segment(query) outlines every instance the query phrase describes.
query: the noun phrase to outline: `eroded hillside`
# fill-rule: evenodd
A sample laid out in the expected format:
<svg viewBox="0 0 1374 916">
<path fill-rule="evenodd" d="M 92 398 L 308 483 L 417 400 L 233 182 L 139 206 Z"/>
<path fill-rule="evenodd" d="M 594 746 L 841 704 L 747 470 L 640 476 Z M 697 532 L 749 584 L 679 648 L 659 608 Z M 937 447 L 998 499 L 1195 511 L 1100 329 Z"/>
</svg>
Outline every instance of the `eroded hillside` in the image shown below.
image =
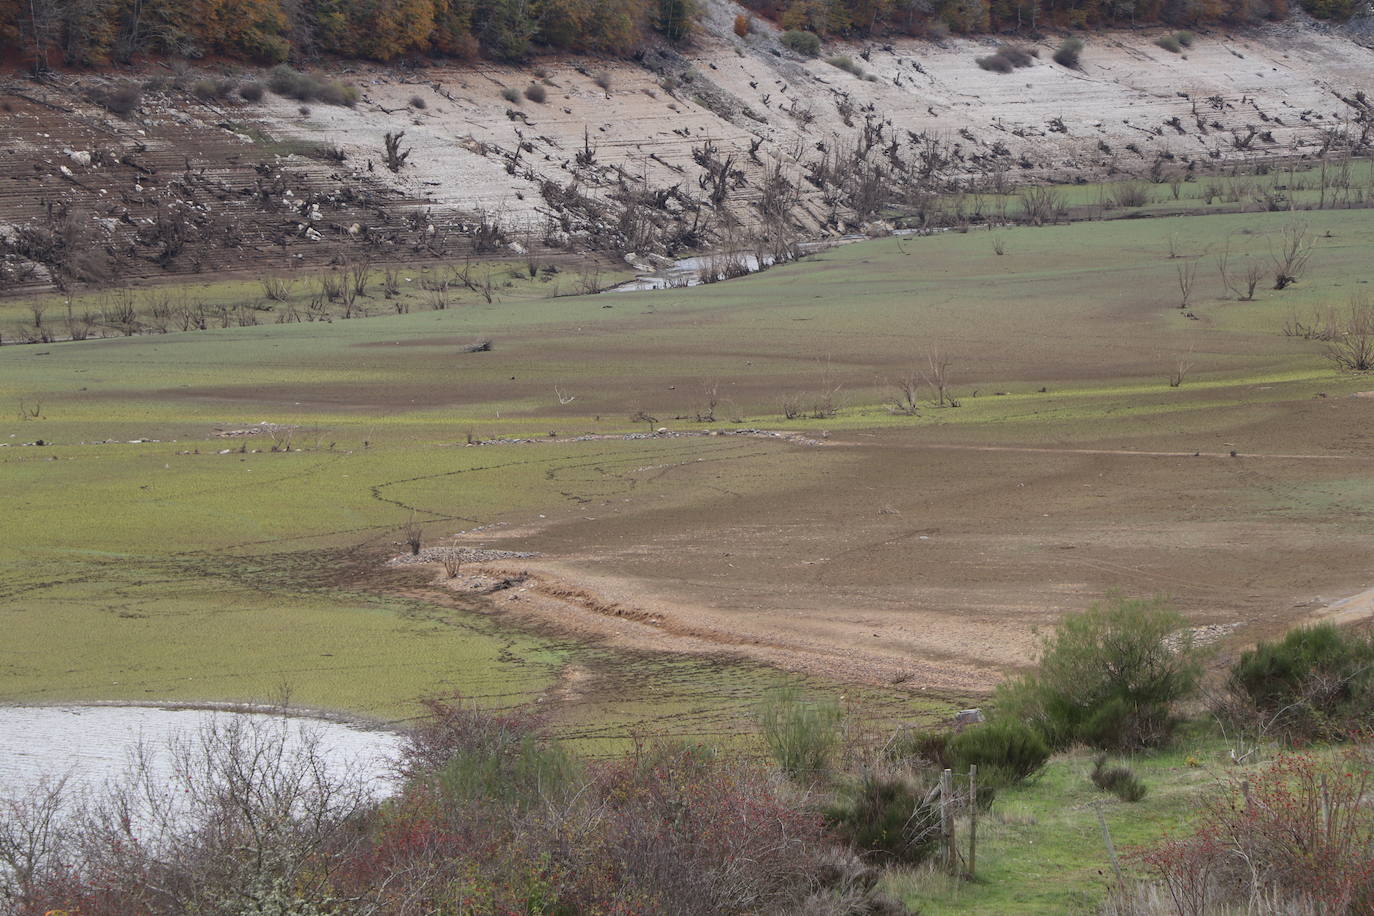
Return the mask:
<svg viewBox="0 0 1374 916">
<path fill-rule="evenodd" d="M 524 69 L 485 64 L 408 69 L 373 65 L 336 68 L 334 76 L 358 87 L 357 105 L 308 104 L 269 92 L 259 101 L 204 90 L 207 76 L 240 84 L 263 76 L 245 71 L 62 76 L 41 85 L 13 78 L 0 87 L 6 110 L 0 126 L 0 241 L 5 253 L 2 283 L 10 291 L 161 275 L 333 263 L 355 256 L 392 261 L 592 252 L 637 263 L 704 247 L 754 245 L 781 251 L 799 238 L 884 228 L 879 219 L 903 213 L 918 223 L 951 219 L 943 194 L 999 192 L 1027 182 L 1136 177 L 1162 183 L 1192 180 L 1246 162 L 1366 153 L 1374 136 L 1374 111 L 1363 92 L 1374 82 L 1374 52 L 1323 26 L 1294 21 L 1241 34 L 1205 33 L 1178 54 L 1156 45 L 1159 32 L 1104 33 L 1088 38 L 1077 70 L 1053 62 L 1057 37 L 1022 45 L 1036 57 L 1008 74 L 982 68 L 976 60 L 997 49 L 992 39 L 837 46 L 812 59 L 796 55 L 762 22 L 742 39 L 714 21 L 691 53 L 654 49 L 632 63 L 561 57 Z M 960 220 L 1006 217 L 1007 207 L 979 200 L 954 210 Z M 100 102 L 133 86 L 138 100 L 121 116 Z M 399 137 L 396 168 L 386 166 L 385 136 Z"/>
</svg>

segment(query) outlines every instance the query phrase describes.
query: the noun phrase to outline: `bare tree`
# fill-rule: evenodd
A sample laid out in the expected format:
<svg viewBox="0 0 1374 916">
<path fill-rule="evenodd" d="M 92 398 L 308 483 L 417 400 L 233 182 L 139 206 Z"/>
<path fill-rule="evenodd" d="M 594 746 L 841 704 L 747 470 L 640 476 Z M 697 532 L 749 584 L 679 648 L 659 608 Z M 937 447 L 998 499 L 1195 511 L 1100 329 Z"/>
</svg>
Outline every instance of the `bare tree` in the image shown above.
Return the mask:
<svg viewBox="0 0 1374 916">
<path fill-rule="evenodd" d="M 909 415 L 914 415 L 918 413 L 918 397 L 921 374 L 914 369 L 898 377 L 892 384 L 896 390 L 895 402 L 892 408 L 894 412 Z"/>
<path fill-rule="evenodd" d="M 1180 290 L 1180 301 L 1179 308 L 1183 309 L 1189 306 L 1195 282 L 1197 266 L 1196 262 L 1188 262 L 1183 264 L 1179 264 L 1176 269 L 1178 286 Z"/>
<path fill-rule="evenodd" d="M 927 368 L 921 373 L 926 384 L 930 386 L 935 390 L 937 397 L 937 406 L 942 407 L 946 406 L 957 407 L 959 403 L 948 391 L 950 359 L 936 347 L 932 347 L 927 353 Z"/>
</svg>

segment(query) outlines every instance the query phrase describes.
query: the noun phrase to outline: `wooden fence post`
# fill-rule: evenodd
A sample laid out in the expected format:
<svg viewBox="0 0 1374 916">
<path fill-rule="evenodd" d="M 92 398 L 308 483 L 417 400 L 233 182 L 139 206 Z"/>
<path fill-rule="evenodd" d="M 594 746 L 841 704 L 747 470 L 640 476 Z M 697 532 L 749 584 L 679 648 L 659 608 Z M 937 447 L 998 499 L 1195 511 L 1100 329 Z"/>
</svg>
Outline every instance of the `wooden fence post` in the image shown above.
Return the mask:
<svg viewBox="0 0 1374 916">
<path fill-rule="evenodd" d="M 945 844 L 946 865 L 952 875 L 957 875 L 957 849 L 955 843 L 954 816 L 955 809 L 953 788 L 952 769 L 946 769 L 942 772 L 940 785 L 942 832 Z"/>
<path fill-rule="evenodd" d="M 970 813 L 968 867 L 968 878 L 973 879 L 976 874 L 976 857 L 978 810 L 977 785 L 977 764 L 971 764 L 969 768 L 969 807 Z"/>
<path fill-rule="evenodd" d="M 1118 888 L 1124 888 L 1124 881 L 1120 865 L 1107 823 L 1100 807 L 1095 808 L 1100 825 L 1106 849 L 1117 880 Z"/>
</svg>

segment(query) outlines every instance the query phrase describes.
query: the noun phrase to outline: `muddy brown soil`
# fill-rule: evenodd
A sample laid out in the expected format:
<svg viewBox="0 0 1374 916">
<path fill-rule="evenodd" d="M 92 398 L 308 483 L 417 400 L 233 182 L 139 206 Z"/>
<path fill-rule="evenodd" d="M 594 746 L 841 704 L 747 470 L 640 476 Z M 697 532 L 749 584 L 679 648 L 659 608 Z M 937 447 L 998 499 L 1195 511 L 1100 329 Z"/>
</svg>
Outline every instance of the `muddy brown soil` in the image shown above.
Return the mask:
<svg viewBox="0 0 1374 916">
<path fill-rule="evenodd" d="M 1293 403 L 1265 409 L 1217 434 L 1107 437 L 1094 444 L 991 443 L 933 430 L 851 433 L 819 449 L 776 444 L 766 455 L 728 463 L 691 462 L 655 469 L 685 494 L 679 499 L 592 503 L 502 534 L 486 531 L 463 540 L 540 555 L 466 572 L 489 580 L 519 573 L 531 577 L 488 596 L 501 612 L 629 648 L 741 656 L 840 680 L 961 694 L 989 690 L 1004 674 L 1032 661 L 1039 632 L 1112 591 L 1170 596 L 1195 625 L 1219 628 L 1221 653 L 1330 611 L 1327 605 L 1369 587 L 1374 513 L 1349 491 L 1350 482 L 1374 474 L 1374 448 L 1358 431 L 1374 420 L 1374 404 L 1358 399 Z"/>
</svg>

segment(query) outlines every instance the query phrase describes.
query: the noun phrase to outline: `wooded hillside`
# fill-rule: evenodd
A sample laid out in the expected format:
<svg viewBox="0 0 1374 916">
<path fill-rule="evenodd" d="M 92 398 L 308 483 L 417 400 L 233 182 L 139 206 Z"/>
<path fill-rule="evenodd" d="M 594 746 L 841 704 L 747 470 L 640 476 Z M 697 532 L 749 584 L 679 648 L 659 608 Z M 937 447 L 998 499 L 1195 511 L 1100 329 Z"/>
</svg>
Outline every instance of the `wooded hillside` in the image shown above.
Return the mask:
<svg viewBox="0 0 1374 916">
<path fill-rule="evenodd" d="M 197 58 L 216 56 L 270 63 L 328 55 L 389 61 L 416 54 L 518 61 L 542 49 L 629 56 L 655 34 L 675 43 L 688 39 L 696 26 L 695 0 L 0 0 L 0 39 L 38 69 L 53 66 L 81 67 L 128 61 L 147 54 Z M 1178 25 L 1241 24 L 1287 16 L 1289 0 L 745 0 L 735 30 L 747 33 L 750 16 L 767 17 L 785 28 L 844 38 L 900 34 L 939 37 L 944 34 L 1035 30 L 1042 27 L 1091 27 L 1160 22 Z M 1348 18 L 1356 0 L 1300 0 L 1308 11 L 1321 17 Z"/>
</svg>

